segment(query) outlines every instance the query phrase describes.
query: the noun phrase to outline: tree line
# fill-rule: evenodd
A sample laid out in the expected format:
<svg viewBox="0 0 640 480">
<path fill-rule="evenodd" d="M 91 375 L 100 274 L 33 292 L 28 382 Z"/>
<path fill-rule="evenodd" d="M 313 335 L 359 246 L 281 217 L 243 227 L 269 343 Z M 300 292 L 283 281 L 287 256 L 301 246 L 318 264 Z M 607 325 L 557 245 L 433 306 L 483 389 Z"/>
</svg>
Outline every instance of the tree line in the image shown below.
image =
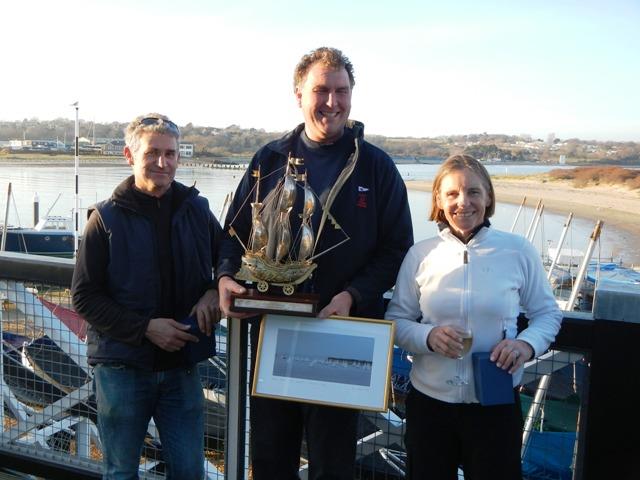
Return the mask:
<svg viewBox="0 0 640 480">
<path fill-rule="evenodd" d="M 481 133 L 477 134 L 446 136 L 433 138 L 387 137 L 380 135 L 367 135 L 367 140 L 395 157 L 411 160 L 434 159 L 443 159 L 454 153 L 465 153 L 486 161 L 495 160 L 521 162 L 557 162 L 560 155 L 565 155 L 568 162 L 579 161 L 621 164 L 640 164 L 640 142 L 606 142 L 586 141 L 575 138 L 566 140 L 554 139 L 550 142 L 525 136 Z M 263 145 L 281 136 L 285 132 L 268 132 L 263 129 L 245 128 L 233 125 L 222 128 L 206 126 L 197 126 L 189 123 L 181 127 L 182 141 L 194 144 L 196 157 L 217 157 L 250 156 Z M 75 122 L 69 119 L 39 120 L 34 118 L 17 121 L 0 121 L 0 140 L 58 140 L 68 145 L 72 145 L 75 137 Z M 79 120 L 80 136 L 98 142 L 102 139 L 123 139 L 126 123 L 121 122 L 99 123 Z"/>
</svg>

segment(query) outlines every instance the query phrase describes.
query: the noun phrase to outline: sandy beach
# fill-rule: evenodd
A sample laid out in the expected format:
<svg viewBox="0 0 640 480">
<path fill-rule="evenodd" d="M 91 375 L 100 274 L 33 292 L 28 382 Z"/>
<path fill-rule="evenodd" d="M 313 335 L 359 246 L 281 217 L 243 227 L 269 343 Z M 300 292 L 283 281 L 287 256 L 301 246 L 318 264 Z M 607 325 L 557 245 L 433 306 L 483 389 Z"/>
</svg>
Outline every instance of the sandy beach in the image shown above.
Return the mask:
<svg viewBox="0 0 640 480">
<path fill-rule="evenodd" d="M 589 186 L 582 188 L 574 188 L 569 182 L 561 181 L 542 181 L 528 177 L 517 179 L 510 178 L 504 179 L 492 177 L 496 193 L 497 201 L 503 203 L 520 204 L 525 195 L 527 198 L 526 205 L 533 208 L 541 198 L 546 210 L 561 213 L 573 212 L 576 217 L 595 220 L 602 219 L 606 226 L 613 227 L 627 231 L 635 238 L 640 238 L 640 192 L 613 186 Z M 432 181 L 406 181 L 407 188 L 422 191 L 431 191 Z"/>
</svg>

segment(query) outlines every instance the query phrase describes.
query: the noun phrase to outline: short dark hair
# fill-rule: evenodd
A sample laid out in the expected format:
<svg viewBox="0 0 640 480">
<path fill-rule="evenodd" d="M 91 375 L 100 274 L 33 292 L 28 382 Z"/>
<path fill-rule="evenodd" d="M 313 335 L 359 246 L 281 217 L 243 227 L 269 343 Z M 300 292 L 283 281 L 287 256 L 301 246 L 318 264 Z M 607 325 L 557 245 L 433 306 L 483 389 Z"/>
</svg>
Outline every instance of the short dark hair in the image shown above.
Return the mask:
<svg viewBox="0 0 640 480">
<path fill-rule="evenodd" d="M 303 56 L 296 66 L 294 73 L 294 89 L 301 86 L 305 80 L 310 69 L 315 63 L 321 63 L 322 65 L 336 69 L 344 68 L 348 75 L 351 87 L 355 85 L 353 66 L 350 61 L 339 49 L 327 47 L 320 47 Z"/>
</svg>

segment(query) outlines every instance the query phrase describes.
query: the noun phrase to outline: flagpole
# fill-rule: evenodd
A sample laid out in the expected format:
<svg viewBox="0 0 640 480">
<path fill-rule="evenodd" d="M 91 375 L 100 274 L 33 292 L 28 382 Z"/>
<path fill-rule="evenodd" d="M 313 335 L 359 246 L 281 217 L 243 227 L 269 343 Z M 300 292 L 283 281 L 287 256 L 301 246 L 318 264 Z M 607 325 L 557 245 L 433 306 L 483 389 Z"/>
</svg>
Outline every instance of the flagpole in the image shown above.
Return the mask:
<svg viewBox="0 0 640 480">
<path fill-rule="evenodd" d="M 74 206 L 74 256 L 77 255 L 79 244 L 79 170 L 79 105 L 78 107 L 79 101 L 71 105 L 75 107 L 75 146 L 74 165 L 75 183 Z"/>
</svg>

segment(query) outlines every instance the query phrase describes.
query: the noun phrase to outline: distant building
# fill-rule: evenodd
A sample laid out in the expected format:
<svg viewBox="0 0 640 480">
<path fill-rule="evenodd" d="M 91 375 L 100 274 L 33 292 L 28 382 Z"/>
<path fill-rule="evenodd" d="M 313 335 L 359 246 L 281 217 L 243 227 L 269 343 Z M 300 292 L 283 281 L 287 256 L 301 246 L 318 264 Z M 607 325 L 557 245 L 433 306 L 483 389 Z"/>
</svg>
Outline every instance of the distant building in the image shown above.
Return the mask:
<svg viewBox="0 0 640 480">
<path fill-rule="evenodd" d="M 193 157 L 194 153 L 194 145 L 190 143 L 180 143 L 179 146 L 179 152 L 181 157 L 185 158 L 189 158 Z"/>
<path fill-rule="evenodd" d="M 123 155 L 123 150 L 125 146 L 125 141 L 118 139 L 111 139 L 102 144 L 101 147 L 102 154 L 106 155 L 121 156 Z"/>
<path fill-rule="evenodd" d="M 102 153 L 102 145 L 96 145 L 94 141 L 86 137 L 78 137 L 78 144 L 79 152 L 85 154 L 97 155 Z"/>
<path fill-rule="evenodd" d="M 61 150 L 64 150 L 64 144 L 58 140 L 21 140 L 16 139 L 12 140 L 9 140 L 7 146 L 13 150 L 18 150 L 42 152 L 49 152 Z"/>
<path fill-rule="evenodd" d="M 559 164 L 561 165 L 565 165 L 566 163 L 566 156 L 564 155 L 560 155 L 559 158 Z"/>
<path fill-rule="evenodd" d="M 58 151 L 58 142 L 54 140 L 32 140 L 30 148 L 31 150 L 42 151 Z"/>
</svg>

